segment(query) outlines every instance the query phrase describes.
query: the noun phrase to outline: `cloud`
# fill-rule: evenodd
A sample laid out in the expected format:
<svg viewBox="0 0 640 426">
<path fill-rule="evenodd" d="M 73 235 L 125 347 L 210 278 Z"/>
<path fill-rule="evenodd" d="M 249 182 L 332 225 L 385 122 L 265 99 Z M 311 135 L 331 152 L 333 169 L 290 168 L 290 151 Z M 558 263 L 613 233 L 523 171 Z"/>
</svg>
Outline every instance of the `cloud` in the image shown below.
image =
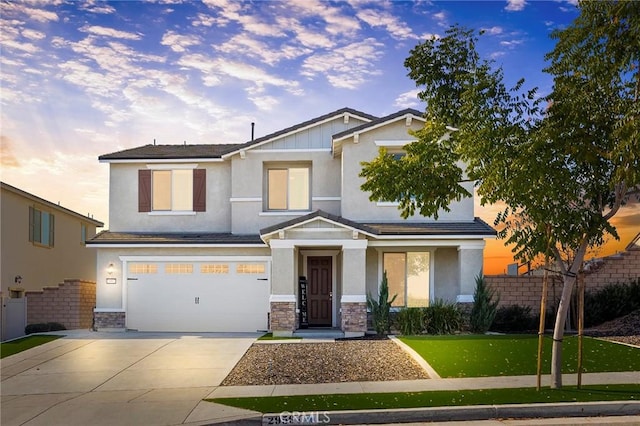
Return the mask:
<svg viewBox="0 0 640 426">
<path fill-rule="evenodd" d="M 294 0 L 287 4 L 287 8 L 291 8 L 295 15 L 301 14 L 303 16 L 309 18 L 319 18 L 323 20 L 325 24 L 323 29 L 329 34 L 333 36 L 347 37 L 356 35 L 361 28 L 358 20 L 354 17 L 344 14 L 342 9 L 338 7 L 331 7 L 330 3 L 318 0 Z"/>
<path fill-rule="evenodd" d="M 86 1 L 80 2 L 79 1 L 78 8 L 90 13 L 101 14 L 112 14 L 116 12 L 116 9 L 110 5 L 106 2 L 102 1 L 98 2 L 94 1 Z"/>
<path fill-rule="evenodd" d="M 91 25 L 93 26 L 85 25 L 79 29 L 80 31 L 96 35 L 101 36 L 131 40 L 139 40 L 142 38 L 141 34 L 136 34 L 115 29 L 101 26 Z"/>
<path fill-rule="evenodd" d="M 182 35 L 177 33 L 173 31 L 169 31 L 164 34 L 160 44 L 168 46 L 175 52 L 185 52 L 189 47 L 198 45 L 202 42 L 199 37 L 194 35 Z"/>
<path fill-rule="evenodd" d="M 500 42 L 500 45 L 509 48 L 514 48 L 522 44 L 523 44 L 524 40 L 511 40 L 509 41 L 505 40 Z"/>
<path fill-rule="evenodd" d="M 522 11 L 525 7 L 527 5 L 526 0 L 507 0 L 507 5 L 504 10 L 511 11 Z"/>
<path fill-rule="evenodd" d="M 278 106 L 280 102 L 275 97 L 269 96 L 251 96 L 249 93 L 248 99 L 252 101 L 257 108 L 263 111 L 272 111 Z"/>
<path fill-rule="evenodd" d="M 230 22 L 235 22 L 241 25 L 245 31 L 256 35 L 276 37 L 285 35 L 279 27 L 263 22 L 262 22 L 252 15 L 250 9 L 243 9 L 243 4 L 238 2 L 227 0 L 204 0 L 203 3 L 215 11 L 218 15 L 214 22 L 221 26 L 225 26 Z"/>
<path fill-rule="evenodd" d="M 18 14 L 23 15 L 34 21 L 45 23 L 52 21 L 58 21 L 59 19 L 58 15 L 54 12 L 41 9 L 37 9 L 27 6 L 22 3 L 18 3 L 2 2 L 2 14 L 9 15 L 14 15 Z"/>
<path fill-rule="evenodd" d="M 21 166 L 19 161 L 14 152 L 13 145 L 13 141 L 8 137 L 0 134 L 0 164 L 3 167 L 12 167 L 16 168 Z"/>
<path fill-rule="evenodd" d="M 304 60 L 301 75 L 311 78 L 320 75 L 324 75 L 333 87 L 339 88 L 356 89 L 367 81 L 368 77 L 381 74 L 374 64 L 382 55 L 381 47 L 384 45 L 372 38 L 368 38 L 360 42 L 355 42 L 328 52 L 313 55 Z"/>
<path fill-rule="evenodd" d="M 408 25 L 386 11 L 382 11 L 370 9 L 366 9 L 357 12 L 357 17 L 372 27 L 384 27 L 393 38 L 401 40 L 412 39 L 418 39 L 419 37 L 413 33 Z"/>
<path fill-rule="evenodd" d="M 34 30 L 30 29 L 25 29 L 23 30 L 22 31 L 22 35 L 26 38 L 33 40 L 40 40 L 46 38 L 46 34 L 39 31 Z"/>
<path fill-rule="evenodd" d="M 418 97 L 418 93 L 420 92 L 420 89 L 414 89 L 407 92 L 402 93 L 396 98 L 394 102 L 394 106 L 402 109 L 409 108 L 414 108 L 420 105 L 422 103 Z"/>
<path fill-rule="evenodd" d="M 276 45 L 273 49 L 266 43 L 255 38 L 251 35 L 247 33 L 241 33 L 221 45 L 213 45 L 212 47 L 217 50 L 226 53 L 236 55 L 234 56 L 257 58 L 262 62 L 272 66 L 281 61 L 294 59 L 312 52 L 312 50 L 298 46 L 284 44 Z"/>
<path fill-rule="evenodd" d="M 492 26 L 494 27 L 486 28 L 481 28 L 481 31 L 488 35 L 498 35 L 503 33 L 503 28 L 498 26 Z"/>
<path fill-rule="evenodd" d="M 192 25 L 196 27 L 201 26 L 207 27 L 211 27 L 215 24 L 217 20 L 216 18 L 202 13 L 198 13 L 197 18 L 192 21 Z"/>
</svg>

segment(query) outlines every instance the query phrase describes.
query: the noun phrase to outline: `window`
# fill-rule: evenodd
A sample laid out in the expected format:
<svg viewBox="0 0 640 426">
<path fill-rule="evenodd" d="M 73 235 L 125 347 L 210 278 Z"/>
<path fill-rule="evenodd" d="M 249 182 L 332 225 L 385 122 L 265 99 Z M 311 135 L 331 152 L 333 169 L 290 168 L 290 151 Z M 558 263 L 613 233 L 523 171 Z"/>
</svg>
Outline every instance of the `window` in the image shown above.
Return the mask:
<svg viewBox="0 0 640 426">
<path fill-rule="evenodd" d="M 202 264 L 200 268 L 200 272 L 204 274 L 228 274 L 229 272 L 229 265 L 227 264 Z"/>
<path fill-rule="evenodd" d="M 267 171 L 267 210 L 310 210 L 310 168 L 306 166 L 304 167 L 270 167 Z"/>
<path fill-rule="evenodd" d="M 157 274 L 157 264 L 151 263 L 152 264 L 138 263 L 130 263 L 128 267 L 129 270 L 129 274 Z"/>
<path fill-rule="evenodd" d="M 166 264 L 165 267 L 165 273 L 170 274 L 189 274 L 193 273 L 193 264 L 181 263 L 176 263 L 174 264 Z"/>
<path fill-rule="evenodd" d="M 178 169 L 138 170 L 138 212 L 201 212 L 206 211 L 206 169 L 176 168 Z"/>
<path fill-rule="evenodd" d="M 48 247 L 54 247 L 54 223 L 55 225 L 54 215 L 48 212 L 39 210 L 33 207 L 29 207 L 29 241 L 33 243 Z"/>
<path fill-rule="evenodd" d="M 392 306 L 397 307 L 426 307 L 429 303 L 429 252 L 407 252 L 405 253 L 383 253 L 383 267 L 387 274 L 387 276 L 390 298 L 395 294 L 397 295 Z"/>
<path fill-rule="evenodd" d="M 236 267 L 236 272 L 239 274 L 261 274 L 265 273 L 265 266 L 263 263 L 255 264 L 242 264 L 238 263 Z"/>
</svg>

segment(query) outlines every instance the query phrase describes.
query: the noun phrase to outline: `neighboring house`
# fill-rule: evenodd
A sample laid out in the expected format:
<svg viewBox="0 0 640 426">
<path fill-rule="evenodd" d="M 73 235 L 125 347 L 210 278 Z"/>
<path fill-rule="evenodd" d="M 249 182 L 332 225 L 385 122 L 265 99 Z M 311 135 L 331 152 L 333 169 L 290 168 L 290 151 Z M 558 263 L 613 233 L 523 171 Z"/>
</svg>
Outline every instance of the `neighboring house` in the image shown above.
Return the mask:
<svg viewBox="0 0 640 426">
<path fill-rule="evenodd" d="M 55 286 L 67 279 L 74 279 L 96 281 L 96 256 L 94 251 L 86 248 L 85 241 L 95 236 L 97 227 L 102 227 L 103 223 L 41 198 L 2 182 L 0 186 L 1 190 L 1 244 L 0 249 L 1 289 L 4 307 L 14 299 L 24 298 L 26 291 L 38 291 L 49 286 Z M 10 322 L 5 316 L 7 311 L 3 311 L 2 329 L 6 332 Z M 24 331 L 24 324 L 17 328 Z M 7 338 L 7 334 L 3 332 L 3 338 Z"/>
<path fill-rule="evenodd" d="M 415 140 L 407 133 L 425 125 L 420 111 L 406 110 L 380 118 L 346 107 L 241 145 L 148 145 L 100 156 L 99 160 L 110 164 L 110 230 L 100 233 L 87 244 L 97 248 L 97 307 L 95 313 L 96 327 L 158 331 L 251 331 L 271 329 L 276 335 L 290 335 L 302 326 L 339 328 L 348 336 L 363 335 L 367 326 L 366 295 L 377 295 L 383 271 L 387 271 L 391 294 L 398 294 L 394 306 L 425 306 L 436 299 L 472 302 L 476 276 L 482 272 L 484 238 L 495 236 L 495 230 L 474 216 L 473 198 L 451 204 L 451 212 L 440 212 L 438 220 L 417 216 L 403 220 L 394 202 L 371 202 L 361 188 L 361 162 L 374 159 L 382 145 L 394 153 L 402 153 L 403 146 Z M 464 183 L 471 193 L 473 183 Z"/>
</svg>

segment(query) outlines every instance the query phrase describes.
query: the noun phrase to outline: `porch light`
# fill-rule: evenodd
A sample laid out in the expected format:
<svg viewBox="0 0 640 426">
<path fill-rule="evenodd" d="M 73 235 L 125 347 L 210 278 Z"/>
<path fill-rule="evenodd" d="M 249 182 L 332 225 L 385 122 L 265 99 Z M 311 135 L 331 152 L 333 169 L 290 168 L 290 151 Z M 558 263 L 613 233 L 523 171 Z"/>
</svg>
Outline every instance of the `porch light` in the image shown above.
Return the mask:
<svg viewBox="0 0 640 426">
<path fill-rule="evenodd" d="M 110 263 L 107 268 L 107 272 L 109 276 L 113 275 L 114 271 L 114 264 L 112 263 Z"/>
</svg>

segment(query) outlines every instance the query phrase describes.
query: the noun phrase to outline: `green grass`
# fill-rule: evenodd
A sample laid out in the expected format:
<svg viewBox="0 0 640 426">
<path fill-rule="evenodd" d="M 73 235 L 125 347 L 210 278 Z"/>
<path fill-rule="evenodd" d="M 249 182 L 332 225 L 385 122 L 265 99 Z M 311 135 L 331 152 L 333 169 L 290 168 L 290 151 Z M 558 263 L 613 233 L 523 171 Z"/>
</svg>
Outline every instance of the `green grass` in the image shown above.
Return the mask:
<svg viewBox="0 0 640 426">
<path fill-rule="evenodd" d="M 515 375 L 536 375 L 538 335 L 457 335 L 455 336 L 413 336 L 399 337 L 402 341 L 411 347 L 431 365 L 442 378 L 506 376 Z M 640 371 L 640 349 L 601 340 L 584 337 L 583 373 L 599 372 Z M 572 336 L 564 338 L 563 347 L 563 373 L 577 373 L 577 359 L 578 337 Z M 551 352 L 551 338 L 545 337 L 542 366 L 544 374 L 550 374 Z"/>
<path fill-rule="evenodd" d="M 494 389 L 455 391 L 436 391 L 393 393 L 312 395 L 300 396 L 225 398 L 206 399 L 206 401 L 267 413 L 287 411 L 306 411 L 384 409 L 427 407 L 540 403 L 640 400 L 640 384 L 629 384 L 627 385 L 602 385 L 584 386 L 579 390 L 574 387 L 565 387 L 561 389 L 542 388 L 539 392 L 534 388 Z"/>
<path fill-rule="evenodd" d="M 292 339 L 299 340 L 302 338 L 298 337 L 274 337 L 272 333 L 267 333 L 257 339 L 258 340 L 290 340 Z"/>
<path fill-rule="evenodd" d="M 7 342 L 0 343 L 0 358 L 4 358 L 26 350 L 63 337 L 58 335 L 34 335 Z"/>
</svg>

